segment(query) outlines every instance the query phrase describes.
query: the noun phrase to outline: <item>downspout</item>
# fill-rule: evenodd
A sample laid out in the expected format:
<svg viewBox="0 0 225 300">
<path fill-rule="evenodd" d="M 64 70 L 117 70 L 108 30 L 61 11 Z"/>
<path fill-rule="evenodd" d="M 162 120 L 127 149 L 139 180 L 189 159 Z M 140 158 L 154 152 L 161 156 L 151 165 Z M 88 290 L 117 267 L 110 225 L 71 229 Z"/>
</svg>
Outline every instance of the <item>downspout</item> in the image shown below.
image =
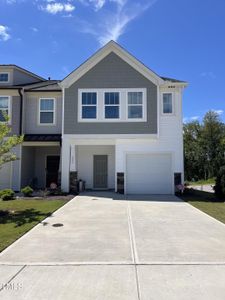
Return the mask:
<svg viewBox="0 0 225 300">
<path fill-rule="evenodd" d="M 20 121 L 19 130 L 19 134 L 22 135 L 23 127 L 23 97 L 22 88 L 19 88 L 18 90 L 20 97 Z"/>
</svg>

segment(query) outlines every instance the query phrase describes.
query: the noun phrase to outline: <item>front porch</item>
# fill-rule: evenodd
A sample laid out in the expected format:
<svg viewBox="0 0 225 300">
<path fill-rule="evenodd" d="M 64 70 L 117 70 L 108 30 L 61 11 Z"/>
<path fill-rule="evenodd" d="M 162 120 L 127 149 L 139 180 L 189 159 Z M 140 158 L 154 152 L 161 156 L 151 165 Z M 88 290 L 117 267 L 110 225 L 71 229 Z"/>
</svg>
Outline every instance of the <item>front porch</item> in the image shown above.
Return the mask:
<svg viewBox="0 0 225 300">
<path fill-rule="evenodd" d="M 44 189 L 47 187 L 49 187 L 52 182 L 57 183 L 55 184 L 60 185 L 60 159 L 61 147 L 58 145 L 52 145 L 47 143 L 43 143 L 38 145 L 25 143 L 22 148 L 21 169 L 21 187 L 27 186 L 27 185 L 31 186 L 35 189 Z"/>
<path fill-rule="evenodd" d="M 69 191 L 76 192 L 77 184 L 79 180 L 85 181 L 85 190 L 112 190 L 117 191 L 116 168 L 116 149 L 115 140 L 111 139 L 104 140 L 96 139 L 90 139 L 81 138 L 72 139 L 64 138 L 62 145 L 62 177 L 61 184 L 62 190 L 67 192 Z"/>
</svg>

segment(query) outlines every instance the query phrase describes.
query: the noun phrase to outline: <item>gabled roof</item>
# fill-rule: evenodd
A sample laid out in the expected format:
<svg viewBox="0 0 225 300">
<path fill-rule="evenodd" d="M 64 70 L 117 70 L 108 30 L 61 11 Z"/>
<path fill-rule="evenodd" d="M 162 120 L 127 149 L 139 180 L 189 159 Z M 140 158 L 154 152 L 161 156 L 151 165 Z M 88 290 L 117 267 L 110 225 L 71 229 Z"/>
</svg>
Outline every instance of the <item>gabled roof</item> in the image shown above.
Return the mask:
<svg viewBox="0 0 225 300">
<path fill-rule="evenodd" d="M 148 79 L 150 80 L 157 85 L 159 85 L 164 84 L 164 80 L 158 75 L 150 69 L 148 68 L 142 63 L 132 55 L 115 42 L 111 41 L 108 43 L 98 51 L 81 65 L 67 76 L 67 77 L 64 78 L 60 84 L 60 86 L 65 87 L 67 88 L 80 78 L 88 71 L 92 68 L 110 53 L 113 52 L 139 72 Z"/>
<path fill-rule="evenodd" d="M 45 78 L 41 77 L 40 76 L 25 69 L 17 65 L 13 64 L 0 64 L 0 67 L 13 68 L 14 68 L 33 77 L 34 77 L 41 81 L 46 80 Z"/>
</svg>

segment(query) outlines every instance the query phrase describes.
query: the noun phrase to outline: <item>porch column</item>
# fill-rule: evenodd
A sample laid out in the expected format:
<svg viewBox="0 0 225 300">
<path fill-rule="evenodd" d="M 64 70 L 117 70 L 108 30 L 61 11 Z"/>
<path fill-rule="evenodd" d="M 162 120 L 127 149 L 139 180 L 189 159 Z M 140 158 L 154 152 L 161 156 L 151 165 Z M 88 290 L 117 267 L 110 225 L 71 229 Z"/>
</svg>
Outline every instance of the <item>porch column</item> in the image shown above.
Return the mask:
<svg viewBox="0 0 225 300">
<path fill-rule="evenodd" d="M 76 147 L 75 145 L 71 145 L 70 148 L 70 191 L 73 193 L 77 193 L 78 189 L 77 190 L 78 180 L 77 170 L 76 161 Z"/>
<path fill-rule="evenodd" d="M 62 149 L 61 166 L 61 187 L 64 192 L 69 192 L 69 183 L 70 185 L 69 179 L 70 161 L 70 145 L 68 140 L 67 139 L 63 139 L 62 142 Z"/>
</svg>

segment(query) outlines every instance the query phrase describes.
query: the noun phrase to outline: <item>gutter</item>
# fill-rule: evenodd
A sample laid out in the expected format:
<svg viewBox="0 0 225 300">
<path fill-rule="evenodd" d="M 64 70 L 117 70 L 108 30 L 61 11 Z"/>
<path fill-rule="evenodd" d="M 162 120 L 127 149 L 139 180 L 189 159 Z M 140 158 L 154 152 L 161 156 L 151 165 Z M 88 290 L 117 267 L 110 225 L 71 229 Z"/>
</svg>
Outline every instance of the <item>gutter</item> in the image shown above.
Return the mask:
<svg viewBox="0 0 225 300">
<path fill-rule="evenodd" d="M 22 88 L 19 88 L 18 90 L 20 97 L 20 123 L 19 130 L 19 134 L 22 135 L 23 119 L 23 97 Z"/>
</svg>

